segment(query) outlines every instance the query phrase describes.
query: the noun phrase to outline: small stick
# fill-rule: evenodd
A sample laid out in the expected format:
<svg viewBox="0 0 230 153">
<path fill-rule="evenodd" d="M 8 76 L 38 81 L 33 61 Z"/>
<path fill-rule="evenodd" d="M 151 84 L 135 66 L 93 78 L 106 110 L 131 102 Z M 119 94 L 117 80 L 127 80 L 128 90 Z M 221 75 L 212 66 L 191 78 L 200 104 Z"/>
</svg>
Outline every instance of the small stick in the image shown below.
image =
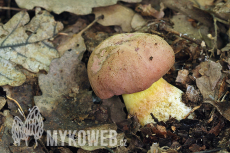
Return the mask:
<svg viewBox="0 0 230 153">
<path fill-rule="evenodd" d="M 185 119 L 192 113 L 196 110 L 200 108 L 202 104 L 200 105 L 195 107 L 182 119 Z"/>
<path fill-rule="evenodd" d="M 78 33 L 81 35 L 83 33 L 89 28 L 96 22 L 101 19 L 103 19 L 104 15 L 100 15 L 102 16 L 99 16 L 91 23 L 85 28 L 81 31 Z"/>
<path fill-rule="evenodd" d="M 103 19 L 103 15 L 102 15 L 98 17 L 91 23 L 77 34 L 77 35 L 80 34 L 81 35 L 88 29 L 96 22 L 101 19 Z M 67 33 L 62 32 L 58 33 L 58 35 L 63 35 L 68 36 L 68 33 Z"/>
<path fill-rule="evenodd" d="M 18 102 L 14 99 L 8 96 L 6 96 L 7 98 L 15 102 L 21 111 L 21 113 L 22 113 L 25 120 L 26 120 L 26 118 L 23 110 Z"/>
<path fill-rule="evenodd" d="M 19 8 L 5 7 L 0 7 L 0 9 L 7 10 L 21 11 L 25 10 L 28 11 L 34 11 L 34 9 L 32 10 L 23 9 Z"/>
<path fill-rule="evenodd" d="M 214 40 L 213 44 L 214 42 L 213 48 L 210 50 L 209 50 L 211 53 L 210 57 L 213 57 L 211 56 L 215 57 L 214 52 L 216 48 L 217 50 L 217 28 L 218 28 L 216 23 L 217 21 L 216 17 L 212 14 L 213 18 L 214 26 L 215 33 Z"/>
<path fill-rule="evenodd" d="M 207 123 L 211 123 L 212 122 L 214 117 L 214 113 L 216 109 L 217 108 L 213 108 L 212 113 L 211 111 L 211 116 Z"/>
</svg>

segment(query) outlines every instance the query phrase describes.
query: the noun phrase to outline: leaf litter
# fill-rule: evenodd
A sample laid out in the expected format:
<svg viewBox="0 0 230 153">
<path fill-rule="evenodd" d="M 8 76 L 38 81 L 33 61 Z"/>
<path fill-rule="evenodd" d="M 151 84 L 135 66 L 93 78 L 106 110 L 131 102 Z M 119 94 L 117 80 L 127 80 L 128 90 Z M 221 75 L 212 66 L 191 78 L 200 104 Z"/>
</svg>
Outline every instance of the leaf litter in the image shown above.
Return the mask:
<svg viewBox="0 0 230 153">
<path fill-rule="evenodd" d="M 228 37 L 229 25 L 227 21 L 229 1 L 182 1 L 178 5 L 176 0 L 161 0 L 162 4 L 156 7 L 152 2 L 144 1 L 136 4 L 122 3 L 105 7 L 96 7 L 92 10 L 99 12 L 95 13 L 96 19 L 89 27 L 81 31 L 94 17 L 71 15 L 77 18 L 77 29 L 60 33 L 53 41 L 53 37 L 60 31 L 53 32 L 54 27 L 47 28 L 50 18 L 43 20 L 41 11 L 37 11 L 35 18 L 22 20 L 18 18 L 16 24 L 19 28 L 15 28 L 15 24 L 10 27 L 11 31 L 22 29 L 26 32 L 27 37 L 18 38 L 16 43 L 31 43 L 40 44 L 45 41 L 48 46 L 55 49 L 57 56 L 50 58 L 48 64 L 37 69 L 28 67 L 24 64 L 16 63 L 10 59 L 4 61 L 7 69 L 13 72 L 12 78 L 20 76 L 20 80 L 14 80 L 8 83 L 6 79 L 0 79 L 6 82 L 3 87 L 7 95 L 17 100 L 27 115 L 27 109 L 34 105 L 38 106 L 44 119 L 44 130 L 60 129 L 83 130 L 112 129 L 119 131 L 119 141 L 125 137 L 129 145 L 113 148 L 108 151 L 122 152 L 196 152 L 220 150 L 229 152 L 229 123 L 230 119 L 229 108 L 229 79 L 230 69 L 229 62 L 230 56 L 229 52 Z M 90 54 L 97 45 L 107 37 L 125 31 L 144 32 L 156 34 L 164 38 L 175 50 L 176 62 L 173 68 L 163 77 L 169 82 L 175 85 L 185 92 L 183 96 L 183 102 L 187 105 L 193 107 L 197 118 L 178 121 L 172 118 L 166 122 L 159 122 L 153 117 L 156 123 L 141 127 L 134 115 L 130 117 L 124 109 L 124 105 L 118 96 L 102 101 L 96 97 L 92 98 L 92 93 L 88 79 L 85 65 Z M 92 147 L 88 144 L 83 147 L 76 145 L 79 153 L 88 150 L 95 152 L 103 152 L 105 148 L 101 147 Z M 19 116 L 16 105 L 7 98 L 7 105 L 3 103 L 3 112 L 6 106 L 14 116 Z M 0 26 L 1 35 L 8 39 L 14 36 L 4 26 Z M 124 15 L 124 11 L 111 10 L 118 6 L 125 10 L 129 10 L 131 15 Z M 63 147 L 56 149 L 62 152 L 74 152 L 71 148 Z M 25 152 L 37 151 L 32 148 L 23 146 L 19 148 Z M 67 139 L 63 140 L 58 136 L 58 145 L 63 142 L 68 143 Z M 159 18 L 154 16 L 154 12 L 162 14 Z M 7 151 L 7 142 L 1 146 Z M 16 152 L 16 147 L 10 146 L 11 151 Z M 104 19 L 96 18 L 102 14 L 104 15 Z M 38 152 L 42 150 L 40 145 L 36 148 Z M 49 12 L 43 11 L 46 16 L 50 16 Z M 55 148 L 50 147 L 49 151 L 54 152 Z M 135 16 L 140 20 L 134 21 Z M 44 142 L 45 136 L 40 139 Z M 9 140 L 12 135 L 7 135 Z M 91 12 L 91 6 L 87 12 Z M 21 31 L 22 36 L 26 34 Z M 29 38 L 23 41 L 22 38 Z M 45 72 L 41 72 L 42 68 Z"/>
<path fill-rule="evenodd" d="M 54 58 L 58 58 L 59 56 L 58 52 L 48 40 L 57 34 L 63 27 L 63 26 L 60 22 L 56 22 L 52 16 L 46 11 L 42 11 L 38 9 L 36 12 L 36 16 L 29 23 L 29 14 L 24 11 L 18 13 L 9 21 L 1 27 L 7 35 L 1 35 L 0 42 L 1 43 L 0 48 L 0 58 L 1 62 L 0 67 L 1 72 L 0 79 L 0 85 L 4 85 L 19 86 L 25 82 L 26 77 L 15 65 L 20 65 L 29 71 L 36 73 L 42 70 L 49 71 L 49 65 Z M 32 33 L 29 36 L 28 32 Z"/>
<path fill-rule="evenodd" d="M 81 60 L 86 49 L 83 39 L 81 36 L 85 29 L 84 29 L 74 36 L 70 35 L 68 41 L 63 41 L 67 43 L 61 43 L 60 46 L 63 44 L 65 49 L 70 50 L 65 52 L 61 58 L 55 59 L 51 62 L 50 69 L 47 75 L 43 74 L 39 75 L 39 85 L 43 94 L 40 96 L 35 96 L 34 99 L 36 106 L 38 106 L 41 113 L 45 117 L 46 121 L 44 124 L 44 130 L 66 129 L 73 130 L 89 129 L 93 130 L 106 129 L 108 128 L 116 130 L 115 124 L 95 124 L 94 120 L 90 119 L 90 115 L 93 116 L 97 108 L 93 108 L 92 95 L 92 91 L 87 91 L 90 86 L 88 79 L 86 68 L 84 64 Z M 88 144 L 84 146 L 79 146 L 77 143 L 72 146 L 84 148 L 86 150 L 93 150 L 101 148 L 105 148 L 102 146 L 91 146 Z M 123 133 L 118 135 L 119 140 L 123 139 Z M 84 122 L 84 120 L 89 118 L 90 120 L 88 122 Z M 62 140 L 58 136 L 59 141 Z M 68 143 L 69 139 L 65 141 Z"/>
<path fill-rule="evenodd" d="M 32 9 L 36 6 L 42 7 L 49 11 L 52 11 L 58 14 L 62 13 L 62 12 L 66 11 L 80 15 L 83 15 L 90 14 L 92 10 L 92 8 L 99 7 L 107 6 L 111 5 L 116 4 L 118 0 L 89 0 L 85 1 L 79 0 L 69 0 L 65 1 L 53 0 L 45 1 L 47 0 L 39 0 L 41 1 L 33 0 L 16 0 L 16 1 L 20 8 Z M 121 1 L 127 2 L 131 2 L 136 3 L 134 2 L 139 2 L 142 0 L 123 0 Z"/>
</svg>

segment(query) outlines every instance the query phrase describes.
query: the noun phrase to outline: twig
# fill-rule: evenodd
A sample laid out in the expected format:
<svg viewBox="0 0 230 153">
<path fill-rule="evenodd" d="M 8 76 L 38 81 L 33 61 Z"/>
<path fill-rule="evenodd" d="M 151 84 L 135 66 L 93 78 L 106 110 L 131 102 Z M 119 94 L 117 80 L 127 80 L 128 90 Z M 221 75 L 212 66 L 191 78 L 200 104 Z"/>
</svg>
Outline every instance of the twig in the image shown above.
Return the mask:
<svg viewBox="0 0 230 153">
<path fill-rule="evenodd" d="M 4 135 L 5 125 L 3 124 L 0 129 L 0 133 L 1 132 L 3 128 L 3 131 L 1 135 L 0 136 L 0 141 L 2 141 L 2 136 Z"/>
<path fill-rule="evenodd" d="M 91 23 L 85 28 L 81 31 L 80 32 L 79 34 L 81 35 L 82 34 L 96 22 L 101 19 L 103 19 L 104 15 L 102 15 L 98 17 Z"/>
<path fill-rule="evenodd" d="M 219 18 L 215 17 L 217 21 L 227 25 L 230 25 L 230 23 L 226 21 Z"/>
<path fill-rule="evenodd" d="M 216 23 L 217 19 L 216 18 L 212 13 L 214 25 L 215 34 L 214 38 L 213 47 L 211 50 L 209 50 L 211 53 L 210 57 L 213 57 L 211 56 L 215 57 L 214 52 L 216 48 L 217 50 L 217 28 L 218 28 Z"/>
<path fill-rule="evenodd" d="M 101 19 L 103 19 L 103 15 L 100 16 L 95 19 L 95 20 L 82 30 L 76 35 L 74 35 L 78 37 L 78 35 L 81 35 L 87 30 L 96 22 Z M 68 33 L 61 32 L 56 35 L 61 35 L 68 36 Z"/>
<path fill-rule="evenodd" d="M 14 99 L 8 96 L 6 96 L 7 98 L 15 102 L 21 111 L 25 120 L 26 120 L 26 118 L 23 110 L 18 102 Z"/>
<path fill-rule="evenodd" d="M 10 18 L 11 12 L 10 14 L 10 10 L 8 10 L 7 13 L 8 18 Z M 10 7 L 11 1 L 12 0 L 8 0 L 8 7 Z"/>
<path fill-rule="evenodd" d="M 200 108 L 202 104 L 200 105 L 195 107 L 182 119 L 185 119 L 192 113 L 196 110 Z"/>
<path fill-rule="evenodd" d="M 210 115 L 211 116 L 207 123 L 211 123 L 213 121 L 214 115 L 216 108 L 213 108 L 213 109 Z"/>
<path fill-rule="evenodd" d="M 28 11 L 36 11 L 33 9 L 31 10 L 18 8 L 6 7 L 0 7 L 0 9 L 6 10 L 10 10 L 21 11 L 25 10 Z"/>
<path fill-rule="evenodd" d="M 227 91 L 222 98 L 220 102 L 223 102 L 224 101 L 226 96 L 228 95 L 229 91 Z"/>
</svg>

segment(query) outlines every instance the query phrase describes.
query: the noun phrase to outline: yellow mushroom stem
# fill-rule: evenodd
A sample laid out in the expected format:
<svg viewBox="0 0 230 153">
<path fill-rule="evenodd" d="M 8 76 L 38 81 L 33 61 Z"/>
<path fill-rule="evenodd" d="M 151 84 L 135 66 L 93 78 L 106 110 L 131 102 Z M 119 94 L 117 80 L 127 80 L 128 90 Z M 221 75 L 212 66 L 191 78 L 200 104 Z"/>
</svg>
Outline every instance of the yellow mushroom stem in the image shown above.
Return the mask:
<svg viewBox="0 0 230 153">
<path fill-rule="evenodd" d="M 191 108 L 186 106 L 182 101 L 182 94 L 183 92 L 179 89 L 173 86 L 166 81 L 162 78 L 160 78 L 157 82 L 153 83 L 149 88 L 143 91 L 131 94 L 124 94 L 122 95 L 127 109 L 130 115 L 136 115 L 139 121 L 142 126 L 148 123 L 154 122 L 154 120 L 151 115 L 151 112 L 158 120 L 159 121 L 167 121 L 170 117 L 175 118 L 179 120 L 183 119 L 191 110 Z M 190 115 L 189 118 L 192 118 L 192 115 Z"/>
</svg>

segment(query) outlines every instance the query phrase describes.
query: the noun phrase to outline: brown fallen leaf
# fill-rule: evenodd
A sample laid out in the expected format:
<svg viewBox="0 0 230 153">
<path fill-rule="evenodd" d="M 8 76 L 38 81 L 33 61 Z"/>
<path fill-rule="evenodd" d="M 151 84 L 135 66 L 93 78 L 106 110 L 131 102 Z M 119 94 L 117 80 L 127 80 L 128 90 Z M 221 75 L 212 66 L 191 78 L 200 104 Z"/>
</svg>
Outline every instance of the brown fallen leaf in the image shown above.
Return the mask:
<svg viewBox="0 0 230 153">
<path fill-rule="evenodd" d="M 202 0 L 189 0 L 194 3 L 194 7 L 195 5 L 196 7 L 204 9 L 210 7 L 208 6 L 214 5 L 214 0 L 204 0 L 206 1 Z"/>
<path fill-rule="evenodd" d="M 162 0 L 162 1 L 166 7 L 168 7 L 173 10 L 178 11 L 189 17 L 194 19 L 202 23 L 206 26 L 210 27 L 214 27 L 213 26 L 212 16 L 209 13 L 202 10 L 198 9 L 194 6 L 193 7 L 193 3 L 187 0 Z"/>
<path fill-rule="evenodd" d="M 221 121 L 220 119 L 219 123 L 206 133 L 213 134 L 216 136 L 219 135 L 219 134 L 224 126 L 225 126 L 224 121 Z"/>
<path fill-rule="evenodd" d="M 206 99 L 213 98 L 211 99 L 218 98 L 218 97 L 214 95 L 217 94 L 214 89 L 218 90 L 219 89 L 215 88 L 222 75 L 221 70 L 222 70 L 222 66 L 218 63 L 211 61 L 205 61 L 207 62 L 203 62 L 200 64 L 201 68 L 199 69 L 199 73 L 203 76 L 201 77 L 196 79 L 196 82 L 198 89 L 199 87 L 201 94 L 204 96 L 202 97 Z"/>
<path fill-rule="evenodd" d="M 205 100 L 204 103 L 208 103 L 212 105 L 217 109 L 219 113 L 229 121 L 230 121 L 230 108 L 229 101 L 217 102 L 216 102 L 212 100 Z"/>
<path fill-rule="evenodd" d="M 112 129 L 116 130 L 116 124 L 100 124 L 96 123 L 94 119 L 90 119 L 86 121 L 84 121 L 89 115 L 96 111 L 92 100 L 92 92 L 88 90 L 90 86 L 89 83 L 87 73 L 85 66 L 81 61 L 83 54 L 85 50 L 80 50 L 77 48 L 72 48 L 72 50 L 64 53 L 60 59 L 56 59 L 52 61 L 50 66 L 50 70 L 47 75 L 41 74 L 39 77 L 39 85 L 43 94 L 40 96 L 35 96 L 34 99 L 36 105 L 46 120 L 44 123 L 44 130 L 54 130 L 58 129 L 69 130 L 89 130 Z M 84 146 L 79 146 L 77 143 L 75 147 L 83 148 L 87 150 L 93 150 L 103 148 L 103 146 L 90 146 L 87 144 Z M 73 92 L 73 88 L 78 88 L 79 86 L 79 90 L 75 97 L 69 97 L 69 94 Z M 120 141 L 123 137 L 123 133 L 117 135 L 117 139 Z M 59 135 L 57 137 L 58 141 L 62 140 Z M 68 143 L 69 139 L 64 141 Z"/>
<path fill-rule="evenodd" d="M 82 34 L 89 28 L 97 21 L 101 19 L 102 17 L 103 16 L 98 16 L 94 21 L 85 28 L 78 33 L 79 34 L 70 33 L 66 36 L 61 37 L 63 38 L 57 38 L 60 39 L 59 45 L 58 45 L 57 49 L 60 55 L 62 55 L 66 52 L 64 51 L 69 51 L 73 48 L 78 48 L 76 49 L 81 51 L 86 49 L 85 42 L 84 44 L 84 39 L 82 38 Z M 77 51 L 76 53 L 78 54 L 81 52 Z"/>
<path fill-rule="evenodd" d="M 189 76 L 187 75 L 189 75 L 189 71 L 185 69 L 181 70 L 179 70 L 178 73 L 177 77 L 175 82 L 178 82 L 184 84 L 182 85 L 186 85 L 187 84 L 189 80 Z"/>
<path fill-rule="evenodd" d="M 225 2 L 220 1 L 219 3 L 215 5 L 215 6 L 212 10 L 214 14 L 218 17 L 227 21 L 228 21 L 228 20 L 230 17 L 229 13 L 230 9 L 229 4 L 230 6 L 230 2 L 229 1 L 225 1 Z"/>
<path fill-rule="evenodd" d="M 190 36 L 191 38 L 195 38 L 200 40 L 202 39 L 202 35 L 201 35 L 200 31 L 197 30 L 197 28 L 194 28 L 191 23 L 191 22 L 188 21 L 188 16 L 187 16 L 184 14 L 177 14 L 173 15 L 173 16 L 171 20 L 174 24 L 173 29 L 178 32 L 179 32 L 181 37 L 183 35 Z M 205 28 L 208 29 L 207 27 L 203 26 L 203 27 L 199 29 L 202 30 Z"/>
<path fill-rule="evenodd" d="M 209 98 L 213 98 L 213 100 L 215 96 L 215 92 L 216 91 L 212 90 L 211 89 L 209 78 L 208 76 L 203 76 L 197 79 L 196 80 L 196 84 L 200 91 L 203 97 L 203 98 L 207 99 Z"/>
<path fill-rule="evenodd" d="M 139 4 L 135 9 L 135 11 L 140 12 L 142 16 L 151 16 L 157 18 L 155 19 L 160 19 L 164 17 L 164 7 L 163 3 L 160 3 L 161 9 L 160 7 L 160 11 L 156 10 L 157 9 L 152 8 L 151 4 L 145 5 Z"/>
<path fill-rule="evenodd" d="M 52 61 L 48 75 L 42 74 L 39 77 L 39 85 L 42 92 L 42 96 L 35 96 L 35 103 L 39 108 L 41 113 L 47 120 L 45 125 L 45 129 L 50 128 L 48 129 L 54 128 L 59 129 L 55 126 L 61 126 L 67 127 L 72 124 L 71 119 L 75 118 L 76 113 L 80 112 L 79 113 L 78 117 L 82 116 L 86 113 L 91 110 L 92 103 L 91 96 L 91 92 L 82 92 L 90 87 L 89 83 L 85 66 L 82 62 L 81 64 L 81 59 L 83 55 L 84 50 L 81 50 L 77 55 L 76 50 L 69 51 L 71 52 L 66 52 L 60 59 L 56 59 Z M 72 91 L 72 88 L 79 86 L 79 93 L 76 98 L 72 98 L 66 99 Z M 54 118 L 58 119 L 59 118 L 61 122 L 68 122 L 62 125 L 57 122 L 56 121 L 56 125 L 53 121 Z M 59 110 L 58 115 L 52 111 L 57 111 Z M 69 107 L 69 109 L 64 110 L 65 107 Z M 65 119 L 68 115 L 69 121 Z M 49 126 L 46 124 L 53 124 Z M 73 103 L 79 103 L 77 105 Z"/>
<path fill-rule="evenodd" d="M 126 119 L 126 115 L 124 111 L 124 107 L 125 107 L 124 103 L 122 103 L 120 99 L 116 96 L 113 97 L 108 99 L 103 100 L 102 106 L 107 106 L 109 109 L 110 114 L 109 114 L 111 118 L 114 123 L 120 122 Z"/>
<path fill-rule="evenodd" d="M 22 108 L 26 115 L 27 113 L 28 115 L 28 109 L 33 107 L 34 105 L 33 100 L 33 96 L 40 94 L 35 92 L 40 90 L 39 89 L 37 82 L 37 78 L 36 77 L 32 77 L 32 73 L 27 72 L 27 74 L 25 73 L 27 75 L 27 79 L 25 83 L 20 86 L 14 87 L 8 85 L 4 86 L 3 85 L 3 89 L 6 93 L 7 97 L 10 97 L 17 101 Z M 15 102 L 9 99 L 7 99 L 8 108 L 11 110 L 11 114 L 15 116 L 21 116 L 20 112 L 18 111 L 18 107 L 15 103 Z"/>
<path fill-rule="evenodd" d="M 199 78 L 200 76 L 201 78 L 201 74 L 199 72 L 200 68 L 201 70 L 201 65 L 199 65 L 195 67 L 192 71 L 193 75 L 192 73 L 192 78 L 195 79 Z"/>
<path fill-rule="evenodd" d="M 186 90 L 186 95 L 188 99 L 189 100 L 194 103 L 196 103 L 200 100 L 202 99 L 200 93 L 201 92 L 193 87 L 195 86 L 190 85 L 186 85 L 187 89 Z"/>
<path fill-rule="evenodd" d="M 189 148 L 190 151 L 194 152 L 198 152 L 206 149 L 205 145 L 204 144 L 201 148 L 200 146 L 196 144 L 192 144 Z"/>
<path fill-rule="evenodd" d="M 131 22 L 135 22 L 133 21 L 132 21 L 135 14 L 140 17 L 137 17 L 135 18 L 139 20 L 137 26 L 143 25 L 146 23 L 144 19 L 139 15 L 137 14 L 131 9 L 121 5 L 116 4 L 118 5 L 113 5 L 111 6 L 94 8 L 92 12 L 96 15 L 94 16 L 97 17 L 101 15 L 105 15 L 103 19 L 98 21 L 98 23 L 104 26 L 113 26 L 118 25 L 116 26 L 121 26 L 123 31 L 128 32 L 129 32 L 133 29 L 131 28 L 138 28 L 136 27 L 132 27 L 132 26 Z M 132 25 L 135 26 L 137 25 Z"/>
</svg>

